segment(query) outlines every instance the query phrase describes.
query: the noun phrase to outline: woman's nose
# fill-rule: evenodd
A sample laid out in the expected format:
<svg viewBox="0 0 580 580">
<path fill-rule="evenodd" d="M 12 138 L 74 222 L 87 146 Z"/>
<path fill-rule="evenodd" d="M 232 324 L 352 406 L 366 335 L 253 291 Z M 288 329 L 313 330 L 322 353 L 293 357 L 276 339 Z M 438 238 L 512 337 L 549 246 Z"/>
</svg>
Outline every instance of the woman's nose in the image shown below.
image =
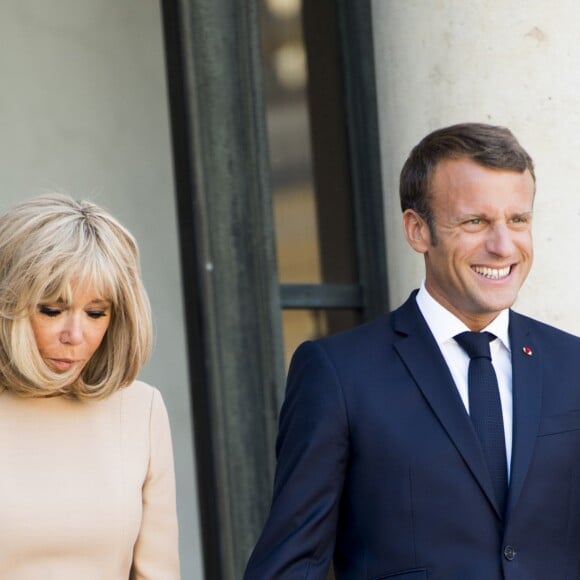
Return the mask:
<svg viewBox="0 0 580 580">
<path fill-rule="evenodd" d="M 80 320 L 74 315 L 69 315 L 66 319 L 65 323 L 61 331 L 60 337 L 60 341 L 65 344 L 81 344 L 83 335 L 82 328 L 82 324 Z"/>
</svg>

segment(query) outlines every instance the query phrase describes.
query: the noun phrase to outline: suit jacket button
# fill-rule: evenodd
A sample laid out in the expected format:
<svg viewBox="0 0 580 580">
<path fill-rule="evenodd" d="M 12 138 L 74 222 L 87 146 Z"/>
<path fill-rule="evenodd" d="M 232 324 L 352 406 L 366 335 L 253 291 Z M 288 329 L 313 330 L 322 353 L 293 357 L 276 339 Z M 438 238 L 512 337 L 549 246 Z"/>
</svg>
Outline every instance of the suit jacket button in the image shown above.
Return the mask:
<svg viewBox="0 0 580 580">
<path fill-rule="evenodd" d="M 514 547 L 510 546 L 511 545 L 506 545 L 503 552 L 505 559 L 509 561 L 513 561 L 515 558 L 517 553 Z"/>
</svg>

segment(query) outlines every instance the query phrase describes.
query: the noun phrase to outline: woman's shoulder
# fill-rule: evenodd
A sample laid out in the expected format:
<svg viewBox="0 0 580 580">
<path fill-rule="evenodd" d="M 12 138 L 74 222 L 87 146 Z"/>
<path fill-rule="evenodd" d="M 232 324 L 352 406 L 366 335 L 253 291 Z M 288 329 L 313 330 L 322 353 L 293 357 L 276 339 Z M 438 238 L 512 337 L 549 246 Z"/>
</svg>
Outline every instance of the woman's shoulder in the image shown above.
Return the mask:
<svg viewBox="0 0 580 580">
<path fill-rule="evenodd" d="M 165 412 L 165 407 L 161 393 L 157 388 L 140 380 L 136 380 L 127 386 L 120 389 L 116 394 L 116 398 L 118 398 L 123 410 L 123 415 L 149 416 L 161 410 Z"/>
<path fill-rule="evenodd" d="M 124 387 L 118 390 L 124 398 L 129 398 L 141 400 L 150 400 L 157 395 L 157 396 L 161 396 L 157 388 L 145 382 L 137 380 Z"/>
</svg>

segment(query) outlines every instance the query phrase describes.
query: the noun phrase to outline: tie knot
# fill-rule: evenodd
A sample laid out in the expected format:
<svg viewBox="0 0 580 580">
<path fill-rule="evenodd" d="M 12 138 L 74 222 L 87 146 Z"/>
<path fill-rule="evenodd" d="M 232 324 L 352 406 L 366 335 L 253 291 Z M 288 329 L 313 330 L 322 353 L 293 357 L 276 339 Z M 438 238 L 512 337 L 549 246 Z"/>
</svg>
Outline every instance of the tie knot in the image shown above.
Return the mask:
<svg viewBox="0 0 580 580">
<path fill-rule="evenodd" d="M 471 359 L 478 358 L 487 358 L 491 360 L 491 356 L 489 344 L 492 340 L 496 338 L 492 333 L 486 332 L 472 332 L 468 331 L 459 334 L 454 337 L 457 343 L 461 346 Z"/>
</svg>

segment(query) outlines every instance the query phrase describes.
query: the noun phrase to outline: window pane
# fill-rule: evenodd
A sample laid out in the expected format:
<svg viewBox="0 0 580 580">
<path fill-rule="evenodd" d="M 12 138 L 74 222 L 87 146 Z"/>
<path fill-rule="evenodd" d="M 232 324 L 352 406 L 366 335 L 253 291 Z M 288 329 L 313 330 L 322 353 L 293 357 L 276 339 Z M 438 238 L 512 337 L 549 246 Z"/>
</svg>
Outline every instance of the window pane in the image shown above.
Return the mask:
<svg viewBox="0 0 580 580">
<path fill-rule="evenodd" d="M 284 351 L 286 368 L 288 368 L 293 353 L 302 341 L 318 338 L 327 334 L 326 329 L 326 317 L 324 311 L 318 310 L 283 310 L 282 317 L 284 341 Z"/>
<path fill-rule="evenodd" d="M 280 282 L 300 282 L 315 283 L 320 281 L 320 266 L 315 199 L 314 195 L 306 89 L 307 85 L 306 59 L 301 26 L 301 0 L 261 0 L 262 45 L 268 134 L 274 209 L 278 265 Z"/>
</svg>

